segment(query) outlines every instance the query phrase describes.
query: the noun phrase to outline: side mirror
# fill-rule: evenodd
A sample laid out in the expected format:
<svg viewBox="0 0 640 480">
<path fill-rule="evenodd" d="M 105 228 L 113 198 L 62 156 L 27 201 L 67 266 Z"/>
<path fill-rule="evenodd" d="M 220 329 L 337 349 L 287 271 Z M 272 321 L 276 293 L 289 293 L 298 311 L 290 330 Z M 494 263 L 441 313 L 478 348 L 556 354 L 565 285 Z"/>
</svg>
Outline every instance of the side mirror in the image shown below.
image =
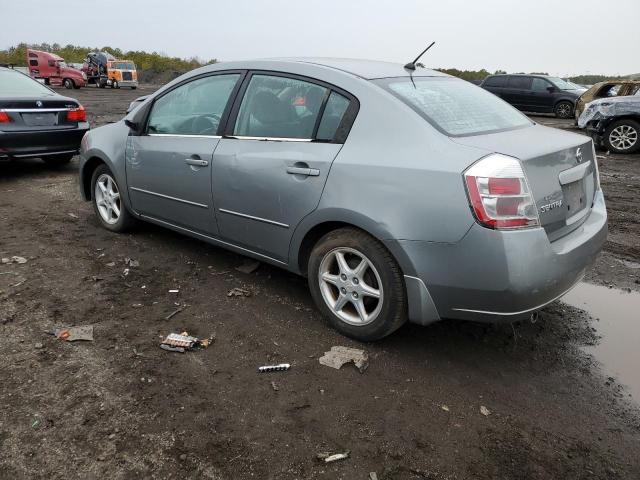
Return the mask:
<svg viewBox="0 0 640 480">
<path fill-rule="evenodd" d="M 139 127 L 138 123 L 128 119 L 125 119 L 124 121 L 125 125 L 129 127 L 132 130 L 138 133 Z"/>
<path fill-rule="evenodd" d="M 548 86 L 550 87 L 547 87 L 548 92 L 550 93 L 554 93 L 556 90 L 557 89 L 553 86 Z"/>
</svg>

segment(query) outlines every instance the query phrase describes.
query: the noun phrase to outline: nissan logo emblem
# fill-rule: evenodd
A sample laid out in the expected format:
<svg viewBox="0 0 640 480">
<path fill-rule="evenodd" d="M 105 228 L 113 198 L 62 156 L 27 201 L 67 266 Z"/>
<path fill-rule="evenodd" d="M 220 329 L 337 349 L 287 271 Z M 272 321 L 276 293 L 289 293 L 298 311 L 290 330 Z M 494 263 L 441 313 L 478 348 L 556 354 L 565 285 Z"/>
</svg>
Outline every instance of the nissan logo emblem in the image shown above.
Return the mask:
<svg viewBox="0 0 640 480">
<path fill-rule="evenodd" d="M 581 163 L 583 159 L 582 150 L 583 149 L 579 148 L 576 151 L 576 157 L 577 163 Z"/>
</svg>

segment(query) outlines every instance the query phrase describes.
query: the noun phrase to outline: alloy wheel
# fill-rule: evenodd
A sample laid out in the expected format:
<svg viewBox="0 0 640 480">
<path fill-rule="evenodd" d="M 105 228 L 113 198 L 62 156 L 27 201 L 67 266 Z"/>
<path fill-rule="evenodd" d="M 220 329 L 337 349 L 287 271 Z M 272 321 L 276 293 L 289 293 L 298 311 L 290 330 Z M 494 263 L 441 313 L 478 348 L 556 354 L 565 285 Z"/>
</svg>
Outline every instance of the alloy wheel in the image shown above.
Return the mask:
<svg viewBox="0 0 640 480">
<path fill-rule="evenodd" d="M 375 321 L 381 311 L 384 299 L 381 277 L 372 262 L 362 253 L 354 249 L 345 247 L 331 250 L 322 259 L 318 273 L 318 280 L 322 297 L 326 304 L 339 319 L 350 325 L 363 326 Z"/>
<path fill-rule="evenodd" d="M 557 113 L 558 117 L 563 118 L 568 118 L 571 114 L 571 106 L 567 103 L 561 103 L 557 108 Z"/>
<path fill-rule="evenodd" d="M 116 182 L 109 174 L 101 174 L 98 178 L 95 185 L 95 200 L 98 211 L 102 219 L 107 223 L 111 225 L 116 224 L 120 217 L 122 206 L 120 195 Z"/>
<path fill-rule="evenodd" d="M 636 129 L 628 125 L 619 125 L 610 132 L 609 137 L 609 143 L 615 148 L 619 150 L 627 150 L 633 147 L 638 142 L 638 133 Z"/>
</svg>

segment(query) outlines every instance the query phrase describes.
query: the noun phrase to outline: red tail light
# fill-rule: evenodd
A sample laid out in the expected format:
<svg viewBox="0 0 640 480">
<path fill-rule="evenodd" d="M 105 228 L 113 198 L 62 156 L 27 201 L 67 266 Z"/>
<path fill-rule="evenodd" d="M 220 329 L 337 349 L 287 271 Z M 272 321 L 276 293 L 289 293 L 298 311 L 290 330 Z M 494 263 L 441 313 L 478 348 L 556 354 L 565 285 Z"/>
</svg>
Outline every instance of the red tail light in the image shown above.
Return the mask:
<svg viewBox="0 0 640 480">
<path fill-rule="evenodd" d="M 66 121 L 71 122 L 82 122 L 86 121 L 86 112 L 83 106 L 79 104 L 78 108 L 70 109 L 72 110 L 67 111 L 66 117 Z"/>
<path fill-rule="evenodd" d="M 495 229 L 512 229 L 535 226 L 539 225 L 537 209 L 529 188 L 526 177 L 518 159 L 498 154 L 492 154 L 477 162 L 464 173 L 464 177 L 471 207 L 478 222 L 484 226 Z"/>
<path fill-rule="evenodd" d="M 10 123 L 11 120 L 7 113 L 4 111 L 0 110 L 0 123 Z"/>
</svg>

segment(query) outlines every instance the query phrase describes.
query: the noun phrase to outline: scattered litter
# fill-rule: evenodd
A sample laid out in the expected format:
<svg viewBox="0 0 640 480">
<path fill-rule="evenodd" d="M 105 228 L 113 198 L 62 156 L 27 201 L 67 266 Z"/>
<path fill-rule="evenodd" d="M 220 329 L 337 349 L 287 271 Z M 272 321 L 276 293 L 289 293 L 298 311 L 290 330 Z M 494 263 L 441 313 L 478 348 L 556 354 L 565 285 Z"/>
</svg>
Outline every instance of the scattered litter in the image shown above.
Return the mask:
<svg viewBox="0 0 640 480">
<path fill-rule="evenodd" d="M 345 451 L 347 452 L 334 454 L 325 453 L 321 453 L 317 454 L 317 458 L 320 460 L 324 461 L 325 463 L 329 463 L 345 459 L 349 457 L 350 451 Z"/>
<path fill-rule="evenodd" d="M 228 297 L 237 296 L 251 297 L 251 293 L 249 290 L 242 288 L 235 287 L 228 291 L 227 295 Z"/>
<path fill-rule="evenodd" d="M 125 258 L 125 265 L 127 265 L 130 267 L 135 268 L 140 266 L 140 265 L 139 261 L 128 258 Z"/>
<path fill-rule="evenodd" d="M 262 366 L 258 368 L 258 372 L 261 373 L 277 371 L 285 371 L 290 369 L 290 364 L 286 363 L 281 363 L 283 364 L 274 365 L 270 365 Z"/>
<path fill-rule="evenodd" d="M 34 345 L 36 349 L 41 349 L 43 348 L 43 344 L 38 342 L 39 343 L 35 343 L 35 345 Z"/>
<path fill-rule="evenodd" d="M 130 272 L 129 268 L 125 268 L 123 271 L 123 276 L 128 276 Z"/>
<path fill-rule="evenodd" d="M 141 357 L 145 356 L 134 347 L 132 350 L 135 356 L 140 357 Z"/>
<path fill-rule="evenodd" d="M 450 410 L 448 406 L 444 404 L 442 406 L 441 404 L 441 409 L 447 412 L 451 411 Z"/>
<path fill-rule="evenodd" d="M 361 374 L 368 368 L 368 356 L 366 351 L 342 346 L 334 346 L 319 359 L 320 364 L 336 369 L 340 369 L 345 363 L 353 362 L 360 372 Z"/>
<path fill-rule="evenodd" d="M 273 390 L 277 392 L 278 390 L 279 392 L 279 389 L 277 385 L 273 380 L 271 383 L 271 385 Z"/>
<path fill-rule="evenodd" d="M 484 406 L 480 406 L 480 413 L 485 416 L 489 416 L 491 414 L 490 410 L 486 407 Z"/>
<path fill-rule="evenodd" d="M 78 215 L 77 215 L 73 213 L 68 213 L 68 216 L 72 218 L 77 219 L 79 218 Z"/>
<path fill-rule="evenodd" d="M 183 353 L 187 350 L 190 350 L 196 348 L 207 348 L 213 343 L 214 337 L 212 336 L 206 339 L 199 339 L 190 335 L 186 332 L 182 332 L 181 334 L 171 333 L 161 342 L 160 348 L 169 351 Z"/>
<path fill-rule="evenodd" d="M 113 267 L 115 266 L 115 262 L 110 262 L 105 265 L 108 267 Z"/>
<path fill-rule="evenodd" d="M 183 311 L 186 307 L 180 307 L 165 317 L 165 320 L 169 320 L 179 313 Z"/>
<path fill-rule="evenodd" d="M 249 274 L 250 274 L 257 270 L 260 266 L 260 262 L 254 261 L 246 261 L 242 264 L 234 269 L 242 273 Z"/>
<path fill-rule="evenodd" d="M 103 280 L 103 278 L 98 276 L 93 276 L 91 277 L 94 282 L 98 282 Z"/>
<path fill-rule="evenodd" d="M 88 326 L 66 327 L 61 328 L 55 330 L 54 334 L 58 339 L 70 342 L 77 341 L 94 341 L 93 334 L 94 329 L 93 325 L 86 325 Z"/>
<path fill-rule="evenodd" d="M 1 259 L 1 263 L 4 264 L 14 263 L 23 264 L 27 263 L 27 259 L 23 257 L 17 256 L 13 256 L 9 258 L 5 257 Z"/>
<path fill-rule="evenodd" d="M 179 293 L 179 290 L 177 289 L 171 289 L 167 292 L 172 293 Z"/>
<path fill-rule="evenodd" d="M 139 308 L 143 307 L 143 304 L 139 303 L 136 303 L 132 304 L 132 307 L 135 308 Z"/>
<path fill-rule="evenodd" d="M 378 477 L 376 472 L 370 472 L 369 475 L 369 480 L 378 480 Z"/>
</svg>

